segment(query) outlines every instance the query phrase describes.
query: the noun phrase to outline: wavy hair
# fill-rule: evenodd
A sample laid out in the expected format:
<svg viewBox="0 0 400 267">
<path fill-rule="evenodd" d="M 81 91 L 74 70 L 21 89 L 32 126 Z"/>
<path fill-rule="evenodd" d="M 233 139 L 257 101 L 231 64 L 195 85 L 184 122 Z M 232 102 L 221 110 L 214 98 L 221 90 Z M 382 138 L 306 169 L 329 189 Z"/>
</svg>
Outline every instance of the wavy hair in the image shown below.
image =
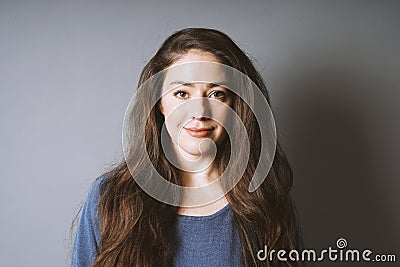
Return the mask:
<svg viewBox="0 0 400 267">
<path fill-rule="evenodd" d="M 106 179 L 102 182 L 97 210 L 100 222 L 100 244 L 94 266 L 171 266 L 177 245 L 177 232 L 175 227 L 177 218 L 178 207 L 161 203 L 145 193 L 132 177 L 150 176 L 148 164 L 152 164 L 159 173 L 168 181 L 181 185 L 179 170 L 168 161 L 161 146 L 161 128 L 165 120 L 157 105 L 152 107 L 149 115 L 141 114 L 144 106 L 148 106 L 159 98 L 161 93 L 159 90 L 147 90 L 141 94 L 133 108 L 133 119 L 137 123 L 145 123 L 145 145 L 134 140 L 128 157 L 106 174 Z M 243 176 L 226 197 L 234 213 L 234 219 L 238 226 L 242 249 L 242 266 L 299 266 L 300 262 L 261 261 L 257 259 L 257 251 L 267 245 L 269 249 L 284 250 L 300 249 L 301 241 L 294 207 L 290 195 L 293 178 L 291 167 L 279 143 L 277 145 L 272 166 L 265 180 L 257 190 L 251 193 L 247 190 L 257 165 L 266 161 L 260 157 L 261 149 L 261 134 L 254 115 L 244 101 L 237 96 L 232 107 L 244 124 L 250 141 L 250 151 L 249 160 Z M 269 103 L 270 99 L 264 82 L 249 58 L 227 35 L 214 29 L 196 28 L 188 28 L 179 31 L 167 38 L 142 71 L 138 85 L 138 88 L 157 73 L 167 68 L 191 49 L 212 54 L 222 63 L 238 70 L 250 78 L 260 89 Z M 231 153 L 220 155 L 221 168 L 225 167 Z M 143 160 L 148 155 L 150 163 Z M 230 172 L 235 174 L 235 168 Z"/>
</svg>

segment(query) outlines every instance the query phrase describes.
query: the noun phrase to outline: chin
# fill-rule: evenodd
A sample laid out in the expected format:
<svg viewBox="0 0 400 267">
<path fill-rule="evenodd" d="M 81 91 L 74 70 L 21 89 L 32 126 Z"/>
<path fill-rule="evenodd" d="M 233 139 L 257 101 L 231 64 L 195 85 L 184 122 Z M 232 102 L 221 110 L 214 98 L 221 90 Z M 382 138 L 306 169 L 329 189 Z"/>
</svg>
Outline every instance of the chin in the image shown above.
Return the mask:
<svg viewBox="0 0 400 267">
<path fill-rule="evenodd" d="M 202 147 L 201 151 L 199 148 L 200 144 L 199 142 L 197 145 L 189 146 L 181 146 L 181 149 L 185 151 L 187 153 L 193 156 L 200 156 L 205 153 L 208 153 L 210 151 L 210 147 Z"/>
<path fill-rule="evenodd" d="M 213 145 L 208 143 L 209 141 L 214 142 L 210 140 L 204 140 L 203 138 L 202 142 L 199 140 L 193 141 L 188 144 L 184 145 L 181 144 L 180 148 L 187 153 L 193 156 L 200 156 L 205 154 L 206 155 L 209 153 L 211 153 L 213 149 Z"/>
</svg>

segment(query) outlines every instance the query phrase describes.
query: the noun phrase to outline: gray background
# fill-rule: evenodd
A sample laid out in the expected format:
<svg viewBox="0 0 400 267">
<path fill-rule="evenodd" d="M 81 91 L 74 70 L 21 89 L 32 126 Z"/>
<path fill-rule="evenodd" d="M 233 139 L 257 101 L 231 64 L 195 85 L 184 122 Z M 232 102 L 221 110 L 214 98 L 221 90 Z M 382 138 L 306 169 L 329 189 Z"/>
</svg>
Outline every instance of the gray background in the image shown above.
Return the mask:
<svg viewBox="0 0 400 267">
<path fill-rule="evenodd" d="M 370 248 L 376 253 L 395 253 L 400 257 L 399 203 L 400 165 L 398 161 L 400 149 L 400 107 L 399 48 L 400 4 L 395 1 L 242 1 L 165 2 L 101 1 L 0 1 L 0 120 L 1 126 L 0 151 L 0 266 L 65 266 L 67 262 L 69 230 L 72 220 L 92 181 L 121 157 L 121 130 L 124 111 L 135 88 L 141 69 L 166 37 L 176 30 L 191 26 L 213 27 L 224 31 L 254 58 L 269 87 L 280 139 L 293 166 L 295 177 L 293 195 L 297 204 L 307 248 L 321 249 L 335 246 L 336 238 L 345 237 L 350 248 Z M 315 266 L 365 266 L 365 264 L 325 263 Z"/>
</svg>

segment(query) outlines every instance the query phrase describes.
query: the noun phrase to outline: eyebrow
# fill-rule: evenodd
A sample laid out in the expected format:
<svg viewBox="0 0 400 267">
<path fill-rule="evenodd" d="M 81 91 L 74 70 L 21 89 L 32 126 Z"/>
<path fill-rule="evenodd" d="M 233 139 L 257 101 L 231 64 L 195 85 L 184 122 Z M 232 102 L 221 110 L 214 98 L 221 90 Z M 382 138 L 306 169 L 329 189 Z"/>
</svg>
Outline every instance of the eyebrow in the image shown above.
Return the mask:
<svg viewBox="0 0 400 267">
<path fill-rule="evenodd" d="M 209 88 L 215 87 L 218 86 L 222 86 L 228 88 L 228 83 L 226 82 L 196 82 L 178 81 L 174 81 L 169 84 L 171 85 L 182 85 L 191 87 L 195 86 L 192 84 L 197 83 L 207 83 Z"/>
</svg>

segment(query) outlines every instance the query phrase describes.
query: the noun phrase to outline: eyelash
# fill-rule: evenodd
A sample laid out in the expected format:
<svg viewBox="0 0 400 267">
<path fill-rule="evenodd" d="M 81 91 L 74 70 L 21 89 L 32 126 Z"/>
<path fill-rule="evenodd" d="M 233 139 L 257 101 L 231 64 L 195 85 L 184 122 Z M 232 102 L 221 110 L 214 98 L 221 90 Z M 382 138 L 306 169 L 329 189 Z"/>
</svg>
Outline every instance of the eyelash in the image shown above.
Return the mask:
<svg viewBox="0 0 400 267">
<path fill-rule="evenodd" d="M 225 92 L 221 91 L 214 91 L 210 93 L 213 94 L 220 94 L 220 96 L 216 96 L 215 98 L 225 98 L 226 94 Z"/>
<path fill-rule="evenodd" d="M 173 93 L 175 94 L 172 95 L 179 97 L 177 98 L 181 98 L 181 99 L 185 97 L 179 96 L 179 94 L 186 94 L 188 93 L 182 90 L 179 90 Z"/>
<path fill-rule="evenodd" d="M 221 94 L 220 96 L 216 96 L 215 98 L 222 99 L 226 97 L 226 93 L 222 91 L 212 91 L 210 94 L 210 95 Z M 176 96 L 181 99 L 186 98 L 182 96 L 178 96 L 181 94 L 185 94 L 187 95 L 188 93 L 182 90 L 179 90 L 173 93 L 175 94 L 172 95 Z"/>
</svg>

